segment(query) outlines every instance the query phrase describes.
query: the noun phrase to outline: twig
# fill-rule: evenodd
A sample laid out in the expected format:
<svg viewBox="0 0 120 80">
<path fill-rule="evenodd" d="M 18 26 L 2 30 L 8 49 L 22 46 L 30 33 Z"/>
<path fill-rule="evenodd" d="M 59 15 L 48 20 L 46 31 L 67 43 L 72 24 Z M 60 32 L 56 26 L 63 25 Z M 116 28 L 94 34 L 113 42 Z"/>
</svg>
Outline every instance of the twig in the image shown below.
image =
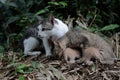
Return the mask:
<svg viewBox="0 0 120 80">
<path fill-rule="evenodd" d="M 65 22 L 68 26 L 68 27 L 70 31 L 73 27 L 73 22 L 74 18 L 70 18 L 70 14 Z"/>
<path fill-rule="evenodd" d="M 76 21 L 77 24 L 87 30 L 88 29 L 87 26 L 88 26 L 87 21 L 83 16 L 83 14 L 82 16 L 79 12 L 77 15 L 79 16 Z"/>
<path fill-rule="evenodd" d="M 119 58 L 118 46 L 118 34 L 115 35 L 116 41 L 116 57 Z"/>
<path fill-rule="evenodd" d="M 104 72 L 103 71 L 102 76 L 105 78 L 103 79 L 110 80 Z"/>
<path fill-rule="evenodd" d="M 86 23 L 82 20 L 80 21 L 79 17 L 76 21 L 77 24 L 85 29 L 89 29 L 87 27 L 87 23 Z"/>
<path fill-rule="evenodd" d="M 97 8 L 95 10 L 95 15 L 90 24 L 88 27 L 90 27 L 92 25 L 96 18 Z"/>
<path fill-rule="evenodd" d="M 62 73 L 65 75 L 66 74 L 75 72 L 81 69 L 82 68 L 76 68 L 73 70 L 69 71 L 65 73 Z"/>
<path fill-rule="evenodd" d="M 11 64 L 10 64 L 5 67 L 0 68 L 0 70 L 8 69 L 21 64 L 23 63 L 13 63 Z"/>
</svg>

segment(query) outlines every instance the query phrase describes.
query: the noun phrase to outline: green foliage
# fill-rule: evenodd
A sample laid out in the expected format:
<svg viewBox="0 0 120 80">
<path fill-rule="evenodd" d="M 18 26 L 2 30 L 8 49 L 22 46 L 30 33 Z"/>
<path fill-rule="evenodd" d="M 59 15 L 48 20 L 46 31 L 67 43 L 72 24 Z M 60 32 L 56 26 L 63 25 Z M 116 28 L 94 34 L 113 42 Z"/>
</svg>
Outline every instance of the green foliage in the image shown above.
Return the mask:
<svg viewBox="0 0 120 80">
<path fill-rule="evenodd" d="M 115 24 L 112 24 L 108 25 L 102 28 L 100 31 L 107 31 L 116 29 L 116 28 L 120 27 L 119 25 Z"/>
<path fill-rule="evenodd" d="M 110 35 L 114 34 L 116 32 L 120 31 L 120 28 L 118 27 L 120 24 L 120 14 L 119 10 L 120 2 L 119 0 L 103 0 L 105 1 L 99 0 L 63 0 L 59 1 L 57 0 L 51 1 L 53 0 L 48 1 L 44 0 L 0 0 L 0 13 L 1 11 L 0 17 L 1 15 L 0 22 L 1 26 L 0 33 L 0 44 L 4 49 L 2 50 L 5 50 L 5 48 L 12 48 L 11 45 L 16 44 L 16 47 L 19 40 L 20 40 L 23 34 L 23 33 L 26 29 L 27 28 L 37 21 L 37 17 L 40 16 L 46 16 L 50 13 L 52 12 L 56 17 L 60 18 L 64 18 L 64 19 L 68 17 L 68 15 L 70 15 L 76 19 L 77 19 L 78 15 L 78 14 L 82 14 L 85 19 L 87 20 L 90 31 L 96 31 L 101 32 L 105 34 Z M 77 26 L 79 25 L 75 25 L 73 26 Z M 109 26 L 106 26 L 107 25 Z"/>
<path fill-rule="evenodd" d="M 34 69 L 29 66 L 25 64 L 22 64 L 18 66 L 15 66 L 15 74 L 17 75 L 19 72 L 21 74 L 33 72 L 31 71 Z"/>
<path fill-rule="evenodd" d="M 96 71 L 96 65 L 94 63 L 91 67 L 91 69 L 92 71 Z"/>
<path fill-rule="evenodd" d="M 38 63 L 34 61 L 32 63 L 32 67 L 34 68 L 38 68 Z"/>
<path fill-rule="evenodd" d="M 25 80 L 24 77 L 25 76 L 20 76 L 18 80 Z"/>
<path fill-rule="evenodd" d="M 19 73 L 23 73 L 21 74 L 25 73 L 24 69 L 26 68 L 26 65 L 24 64 L 21 65 L 16 67 L 16 72 L 15 70 L 16 74 Z"/>
<path fill-rule="evenodd" d="M 58 6 L 62 8 L 63 8 L 67 7 L 67 3 L 64 1 L 60 1 L 62 2 L 48 2 L 48 4 L 55 7 Z"/>
<path fill-rule="evenodd" d="M 3 45 L 5 47 L 9 48 L 10 45 L 14 43 L 14 42 L 19 40 L 21 36 L 19 36 L 19 33 L 29 25 L 31 25 L 31 23 L 32 23 L 36 20 L 34 14 L 28 11 L 30 11 L 30 2 L 32 6 L 35 3 L 33 2 L 32 4 L 30 0 L 29 0 L 27 5 L 27 2 L 26 4 L 24 0 L 17 0 L 13 1 L 7 0 L 0 0 L 0 12 L 3 12 L 0 15 L 1 16 L 3 16 L 0 19 L 1 26 L 2 30 L 1 28 L 0 33 L 1 34 L 0 39 L 1 45 Z"/>
<path fill-rule="evenodd" d="M 16 66 L 15 67 L 15 74 L 21 73 L 19 74 L 29 73 L 33 71 L 33 69 L 37 69 L 39 66 L 38 65 L 40 64 L 36 63 L 38 62 L 32 61 L 31 65 L 23 64 Z"/>
</svg>

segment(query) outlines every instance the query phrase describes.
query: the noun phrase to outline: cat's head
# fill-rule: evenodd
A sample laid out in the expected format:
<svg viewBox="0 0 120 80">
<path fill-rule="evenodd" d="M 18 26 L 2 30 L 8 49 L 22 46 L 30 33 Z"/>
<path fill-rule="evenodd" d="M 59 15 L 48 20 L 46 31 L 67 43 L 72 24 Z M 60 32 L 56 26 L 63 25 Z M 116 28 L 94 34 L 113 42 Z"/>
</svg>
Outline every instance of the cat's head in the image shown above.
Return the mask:
<svg viewBox="0 0 120 80">
<path fill-rule="evenodd" d="M 80 57 L 80 52 L 74 49 L 68 48 L 67 47 L 63 53 L 64 58 L 66 62 L 66 63 L 71 64 L 78 62 L 77 61 Z"/>
<path fill-rule="evenodd" d="M 57 22 L 52 14 L 51 14 L 46 18 L 40 18 L 39 20 L 39 24 L 38 28 L 41 29 L 43 30 L 41 31 L 47 30 L 51 30 Z"/>
</svg>

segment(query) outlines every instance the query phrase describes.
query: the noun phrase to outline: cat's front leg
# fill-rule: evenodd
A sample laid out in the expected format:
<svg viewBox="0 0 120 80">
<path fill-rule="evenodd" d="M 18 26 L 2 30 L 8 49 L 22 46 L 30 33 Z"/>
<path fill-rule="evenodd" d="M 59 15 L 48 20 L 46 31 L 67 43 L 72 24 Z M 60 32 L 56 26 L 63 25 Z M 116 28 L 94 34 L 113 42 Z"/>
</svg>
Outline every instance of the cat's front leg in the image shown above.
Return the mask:
<svg viewBox="0 0 120 80">
<path fill-rule="evenodd" d="M 51 50 L 51 46 L 49 45 L 48 38 L 42 38 L 43 44 L 45 49 L 46 55 L 47 56 L 52 56 Z"/>
<path fill-rule="evenodd" d="M 38 34 L 40 37 L 45 38 L 49 38 L 51 35 L 51 31 L 39 31 Z"/>
</svg>

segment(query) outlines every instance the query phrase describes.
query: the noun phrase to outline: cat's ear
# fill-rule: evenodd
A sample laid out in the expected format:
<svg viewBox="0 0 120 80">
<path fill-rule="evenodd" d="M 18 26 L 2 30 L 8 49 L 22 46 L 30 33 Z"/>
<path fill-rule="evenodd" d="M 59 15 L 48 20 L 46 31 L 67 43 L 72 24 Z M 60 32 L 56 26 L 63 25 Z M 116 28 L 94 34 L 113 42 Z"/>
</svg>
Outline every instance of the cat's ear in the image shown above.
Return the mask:
<svg viewBox="0 0 120 80">
<path fill-rule="evenodd" d="M 50 14 L 48 18 L 48 20 L 53 26 L 54 24 L 54 18 L 53 14 Z"/>
</svg>

